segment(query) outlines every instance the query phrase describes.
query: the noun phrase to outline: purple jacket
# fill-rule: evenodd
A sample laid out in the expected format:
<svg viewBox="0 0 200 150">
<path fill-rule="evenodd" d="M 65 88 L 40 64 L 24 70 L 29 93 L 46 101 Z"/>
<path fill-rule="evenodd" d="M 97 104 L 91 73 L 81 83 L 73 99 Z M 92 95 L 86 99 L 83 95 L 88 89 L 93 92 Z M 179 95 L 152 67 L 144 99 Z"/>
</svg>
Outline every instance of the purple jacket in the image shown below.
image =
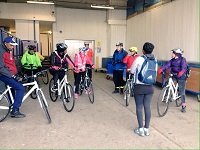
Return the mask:
<svg viewBox="0 0 200 150">
<path fill-rule="evenodd" d="M 162 68 L 163 71 L 165 71 L 170 68 L 171 68 L 171 71 L 169 71 L 173 74 L 176 74 L 180 72 L 180 71 L 184 71 L 183 77 L 184 76 L 186 75 L 187 67 L 187 63 L 185 58 L 183 57 L 179 57 L 175 59 L 175 58 L 172 59 L 165 64 Z"/>
</svg>

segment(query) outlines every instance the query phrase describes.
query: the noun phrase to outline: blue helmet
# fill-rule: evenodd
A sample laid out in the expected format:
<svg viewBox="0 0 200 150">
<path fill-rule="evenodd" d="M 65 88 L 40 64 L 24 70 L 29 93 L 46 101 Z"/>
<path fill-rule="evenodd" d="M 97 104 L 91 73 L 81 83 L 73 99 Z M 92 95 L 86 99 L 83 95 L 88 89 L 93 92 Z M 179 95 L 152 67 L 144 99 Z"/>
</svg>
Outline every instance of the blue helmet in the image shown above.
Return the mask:
<svg viewBox="0 0 200 150">
<path fill-rule="evenodd" d="M 88 50 L 88 48 L 86 47 L 80 47 L 79 50 L 81 52 L 87 52 Z"/>
</svg>

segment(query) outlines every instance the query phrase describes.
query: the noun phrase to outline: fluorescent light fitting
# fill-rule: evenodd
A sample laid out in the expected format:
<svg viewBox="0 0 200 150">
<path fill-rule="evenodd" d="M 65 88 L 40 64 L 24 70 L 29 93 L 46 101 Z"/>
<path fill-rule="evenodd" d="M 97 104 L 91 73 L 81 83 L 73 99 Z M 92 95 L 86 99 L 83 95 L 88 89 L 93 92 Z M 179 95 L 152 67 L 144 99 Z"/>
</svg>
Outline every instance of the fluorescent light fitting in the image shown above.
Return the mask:
<svg viewBox="0 0 200 150">
<path fill-rule="evenodd" d="M 53 2 L 49 2 L 39 1 L 27 1 L 27 3 L 38 4 L 55 4 Z"/>
<path fill-rule="evenodd" d="M 113 9 L 115 8 L 111 6 L 99 5 L 91 5 L 92 8 L 96 8 L 105 9 Z"/>
</svg>

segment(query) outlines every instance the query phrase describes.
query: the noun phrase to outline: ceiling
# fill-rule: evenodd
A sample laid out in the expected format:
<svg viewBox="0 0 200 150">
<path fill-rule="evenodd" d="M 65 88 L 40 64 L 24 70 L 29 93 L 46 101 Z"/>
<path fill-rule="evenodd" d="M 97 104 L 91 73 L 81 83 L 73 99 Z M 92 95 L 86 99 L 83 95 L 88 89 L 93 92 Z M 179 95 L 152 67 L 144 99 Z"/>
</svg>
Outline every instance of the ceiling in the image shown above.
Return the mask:
<svg viewBox="0 0 200 150">
<path fill-rule="evenodd" d="M 127 4 L 127 0 L 53 0 L 54 4 L 55 2 L 55 7 L 71 8 L 82 9 L 94 9 L 90 7 L 92 6 L 90 5 L 107 5 L 112 6 L 116 9 L 126 9 Z M 4 19 L 0 19 L 0 28 L 3 27 L 9 27 L 10 29 L 10 31 L 15 31 L 15 21 L 13 20 Z M 41 33 L 45 33 L 50 30 L 52 29 L 52 22 L 45 22 L 40 21 L 40 31 Z M 0 0 L 0 2 L 11 3 L 27 3 L 26 0 Z M 52 3 L 52 0 L 36 0 L 39 1 L 51 1 Z"/>
</svg>

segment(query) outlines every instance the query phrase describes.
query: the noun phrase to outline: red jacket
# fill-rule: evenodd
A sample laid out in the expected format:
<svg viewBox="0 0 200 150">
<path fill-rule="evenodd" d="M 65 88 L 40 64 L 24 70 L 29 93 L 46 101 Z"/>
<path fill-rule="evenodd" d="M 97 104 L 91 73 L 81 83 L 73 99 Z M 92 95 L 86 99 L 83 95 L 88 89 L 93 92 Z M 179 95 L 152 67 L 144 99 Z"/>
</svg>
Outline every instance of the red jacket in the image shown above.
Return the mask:
<svg viewBox="0 0 200 150">
<path fill-rule="evenodd" d="M 123 63 L 126 64 L 127 64 L 127 68 L 126 72 L 131 72 L 127 70 L 130 69 L 132 64 L 134 61 L 139 55 L 140 54 L 137 54 L 133 56 L 132 55 L 130 56 L 131 55 L 126 55 L 124 59 L 123 58 Z"/>
<path fill-rule="evenodd" d="M 92 62 L 93 53 L 92 49 L 90 47 L 87 53 L 87 55 Z M 86 64 L 90 64 L 90 60 L 89 62 L 87 59 Z"/>
</svg>

